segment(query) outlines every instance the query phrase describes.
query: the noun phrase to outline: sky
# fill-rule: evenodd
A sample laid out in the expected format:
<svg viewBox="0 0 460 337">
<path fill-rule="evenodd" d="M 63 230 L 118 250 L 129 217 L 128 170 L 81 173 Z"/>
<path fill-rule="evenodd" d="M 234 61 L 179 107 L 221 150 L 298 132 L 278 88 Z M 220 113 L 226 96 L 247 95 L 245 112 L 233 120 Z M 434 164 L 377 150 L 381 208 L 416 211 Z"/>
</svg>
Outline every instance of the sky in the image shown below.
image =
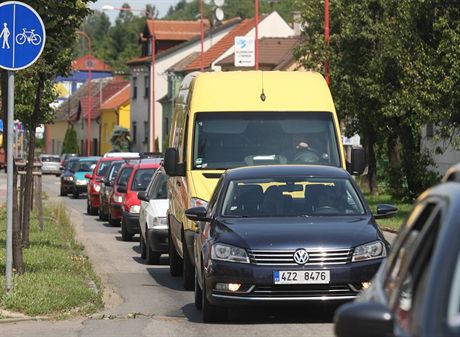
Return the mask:
<svg viewBox="0 0 460 337">
<path fill-rule="evenodd" d="M 167 12 L 170 6 L 175 4 L 179 2 L 179 0 L 98 0 L 89 6 L 96 10 L 101 10 L 102 6 L 110 5 L 114 7 L 122 7 L 123 3 L 128 3 L 132 9 L 145 9 L 147 4 L 155 5 L 159 12 L 159 18 L 163 17 Z M 105 11 L 106 13 L 113 22 L 120 12 L 116 10 Z"/>
</svg>

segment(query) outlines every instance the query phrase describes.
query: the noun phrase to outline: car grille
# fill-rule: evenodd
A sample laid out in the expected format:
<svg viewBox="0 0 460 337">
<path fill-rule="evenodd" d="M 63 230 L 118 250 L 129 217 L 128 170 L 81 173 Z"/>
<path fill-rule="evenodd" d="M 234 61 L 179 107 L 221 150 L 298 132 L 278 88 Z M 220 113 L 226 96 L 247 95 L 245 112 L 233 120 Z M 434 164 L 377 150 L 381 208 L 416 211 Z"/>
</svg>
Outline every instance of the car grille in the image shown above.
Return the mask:
<svg viewBox="0 0 460 337">
<path fill-rule="evenodd" d="M 342 297 L 356 296 L 357 292 L 352 290 L 347 284 L 339 285 L 319 285 L 313 284 L 311 285 L 278 285 L 256 286 L 249 296 L 273 298 L 294 297 Z"/>
<path fill-rule="evenodd" d="M 351 262 L 352 254 L 352 249 L 306 249 L 309 256 L 306 266 L 313 265 L 318 265 L 320 266 L 338 264 L 345 264 Z M 258 265 L 280 265 L 284 266 L 293 265 L 299 266 L 294 260 L 293 257 L 295 250 L 248 250 L 249 257 L 252 263 Z"/>
</svg>

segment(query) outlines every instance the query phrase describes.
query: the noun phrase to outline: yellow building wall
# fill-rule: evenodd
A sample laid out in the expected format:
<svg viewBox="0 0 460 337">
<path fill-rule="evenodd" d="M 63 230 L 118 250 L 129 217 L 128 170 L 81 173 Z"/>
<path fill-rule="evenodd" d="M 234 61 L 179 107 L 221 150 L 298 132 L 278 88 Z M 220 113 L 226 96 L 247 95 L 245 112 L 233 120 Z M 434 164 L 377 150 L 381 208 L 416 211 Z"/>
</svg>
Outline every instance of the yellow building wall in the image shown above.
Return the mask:
<svg viewBox="0 0 460 337">
<path fill-rule="evenodd" d="M 57 121 L 53 124 L 47 125 L 49 134 L 49 138 L 48 151 L 51 154 L 61 155 L 63 144 L 64 139 L 66 131 L 69 126 L 68 121 L 64 120 L 65 121 Z"/>
<path fill-rule="evenodd" d="M 109 151 L 112 146 L 110 140 L 112 133 L 113 128 L 117 125 L 121 126 L 128 129 L 130 128 L 130 106 L 129 102 L 120 107 L 118 111 L 118 117 L 116 111 L 111 109 L 101 111 L 101 128 L 100 151 L 101 155 L 102 155 Z"/>
</svg>

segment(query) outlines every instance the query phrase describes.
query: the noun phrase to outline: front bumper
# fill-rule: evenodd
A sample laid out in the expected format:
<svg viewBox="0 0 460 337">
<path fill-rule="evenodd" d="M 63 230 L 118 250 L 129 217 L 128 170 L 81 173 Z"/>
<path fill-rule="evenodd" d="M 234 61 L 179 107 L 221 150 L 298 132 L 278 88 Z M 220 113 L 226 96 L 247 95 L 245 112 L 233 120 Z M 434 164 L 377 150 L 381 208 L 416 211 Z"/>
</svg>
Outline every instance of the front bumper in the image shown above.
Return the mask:
<svg viewBox="0 0 460 337">
<path fill-rule="evenodd" d="M 74 184 L 72 191 L 74 193 L 82 194 L 83 193 L 87 193 L 87 185 L 80 185 Z"/>
<path fill-rule="evenodd" d="M 138 234 L 140 233 L 139 214 L 134 214 L 127 212 L 123 210 L 123 220 L 127 230 L 129 234 Z"/>
<path fill-rule="evenodd" d="M 377 271 L 383 259 L 378 259 L 341 265 L 315 266 L 267 266 L 217 261 L 212 261 L 205 272 L 207 297 L 210 302 L 217 305 L 228 306 L 287 302 L 292 303 L 302 303 L 314 301 L 345 301 L 354 299 L 362 288 L 362 282 L 369 282 Z M 330 270 L 330 284 L 306 284 L 286 285 L 274 284 L 274 272 L 283 270 L 299 271 L 304 270 Z M 214 290 L 216 283 L 241 283 L 244 291 L 232 292 Z"/>
<path fill-rule="evenodd" d="M 147 239 L 152 250 L 156 252 L 167 253 L 168 251 L 168 229 L 166 225 L 165 227 L 167 228 L 151 228 L 147 229 Z"/>
</svg>

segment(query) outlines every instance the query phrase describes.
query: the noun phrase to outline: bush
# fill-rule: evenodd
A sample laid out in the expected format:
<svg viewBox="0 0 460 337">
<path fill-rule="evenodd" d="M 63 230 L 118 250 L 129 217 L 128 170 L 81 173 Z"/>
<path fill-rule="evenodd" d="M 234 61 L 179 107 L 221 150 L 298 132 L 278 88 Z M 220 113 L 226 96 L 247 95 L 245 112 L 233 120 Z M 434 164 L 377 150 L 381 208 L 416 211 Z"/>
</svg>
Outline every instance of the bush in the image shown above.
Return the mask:
<svg viewBox="0 0 460 337">
<path fill-rule="evenodd" d="M 64 138 L 62 152 L 61 154 L 68 153 L 74 153 L 79 154 L 79 150 L 77 140 L 77 135 L 75 130 L 73 127 L 69 127 L 66 131 L 65 137 Z"/>
</svg>

